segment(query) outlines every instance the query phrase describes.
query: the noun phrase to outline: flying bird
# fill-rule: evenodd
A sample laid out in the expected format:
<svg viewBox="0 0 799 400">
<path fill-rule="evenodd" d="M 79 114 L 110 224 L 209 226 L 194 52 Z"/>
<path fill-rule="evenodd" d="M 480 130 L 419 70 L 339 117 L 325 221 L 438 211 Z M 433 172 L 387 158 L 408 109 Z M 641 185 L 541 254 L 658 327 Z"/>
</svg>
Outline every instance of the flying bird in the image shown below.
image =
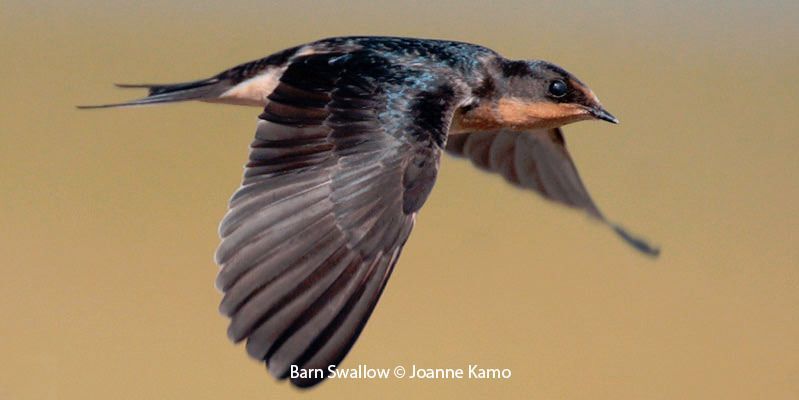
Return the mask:
<svg viewBox="0 0 799 400">
<path fill-rule="evenodd" d="M 313 370 L 339 364 L 354 344 L 376 304 L 436 178 L 442 153 L 470 159 L 477 167 L 495 173 L 517 187 L 532 190 L 547 199 L 582 211 L 613 229 L 621 238 L 643 253 L 655 256 L 660 251 L 606 219 L 591 199 L 566 148 L 560 126 L 591 119 L 618 122 L 601 104 L 592 91 L 572 74 L 550 62 L 510 60 L 485 47 L 461 42 L 391 37 L 334 37 L 294 47 L 234 67 L 207 79 L 175 84 L 119 84 L 125 88 L 147 88 L 148 96 L 134 101 L 79 108 L 125 107 L 195 100 L 205 102 L 262 107 L 240 188 L 233 195 L 219 229 L 221 240 L 215 259 L 220 267 L 216 285 L 224 294 L 219 310 L 231 320 L 227 334 L 235 342 L 245 341 L 249 355 L 266 363 L 268 371 L 277 379 L 291 378 L 293 385 L 306 388 L 324 380 L 324 376 L 290 377 L 290 369 Z"/>
</svg>

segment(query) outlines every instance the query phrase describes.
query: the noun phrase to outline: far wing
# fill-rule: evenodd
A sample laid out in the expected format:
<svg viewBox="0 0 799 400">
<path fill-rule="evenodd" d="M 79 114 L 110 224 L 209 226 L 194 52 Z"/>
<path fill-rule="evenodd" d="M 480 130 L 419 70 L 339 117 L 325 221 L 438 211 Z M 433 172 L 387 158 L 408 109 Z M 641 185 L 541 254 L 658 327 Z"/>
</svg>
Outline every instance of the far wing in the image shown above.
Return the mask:
<svg viewBox="0 0 799 400">
<path fill-rule="evenodd" d="M 593 201 L 581 180 L 574 164 L 566 148 L 561 130 L 557 128 L 518 132 L 505 130 L 465 133 L 450 136 L 445 150 L 454 155 L 469 158 L 479 168 L 501 174 L 507 181 L 522 188 L 533 190 L 550 200 L 565 205 L 583 210 L 593 217 L 610 224 L 618 235 L 637 249 L 649 255 L 657 255 L 660 250 L 635 237 L 618 225 L 607 221 Z"/>
</svg>

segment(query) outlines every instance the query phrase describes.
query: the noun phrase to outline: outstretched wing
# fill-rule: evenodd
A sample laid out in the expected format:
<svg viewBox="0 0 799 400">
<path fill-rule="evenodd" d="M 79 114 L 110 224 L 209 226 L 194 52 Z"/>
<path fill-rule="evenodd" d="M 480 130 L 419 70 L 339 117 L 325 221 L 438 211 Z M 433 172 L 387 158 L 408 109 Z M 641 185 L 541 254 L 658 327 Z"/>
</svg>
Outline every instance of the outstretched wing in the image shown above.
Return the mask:
<svg viewBox="0 0 799 400">
<path fill-rule="evenodd" d="M 269 372 L 281 380 L 287 377 L 292 364 L 305 371 L 338 364 L 352 346 L 374 308 L 413 225 L 416 213 L 430 192 L 437 172 L 440 149 L 428 135 L 408 135 L 406 130 L 420 125 L 399 118 L 410 118 L 407 113 L 393 113 L 391 107 L 406 107 L 394 97 L 388 100 L 390 88 L 385 82 L 402 85 L 402 80 L 392 78 L 395 68 L 372 56 L 328 53 L 297 57 L 282 76 L 260 118 L 241 187 L 231 199 L 229 211 L 219 227 L 222 240 L 216 259 L 221 268 L 216 284 L 225 294 L 219 309 L 232 319 L 227 333 L 236 342 L 247 339 L 247 351 L 252 357 L 266 362 Z M 296 386 L 310 386 L 324 378 L 316 377 L 291 379 Z M 448 107 L 444 107 L 438 117 L 442 122 L 452 117 Z"/>
<path fill-rule="evenodd" d="M 617 224 L 608 222 L 593 201 L 581 180 L 574 164 L 566 148 L 562 133 L 559 128 L 518 132 L 503 130 L 467 133 L 450 136 L 445 149 L 451 154 L 469 158 L 477 167 L 501 174 L 507 181 L 522 188 L 534 190 L 549 200 L 583 210 L 593 217 L 610 224 L 616 233 L 635 248 L 649 255 L 657 255 L 659 250 L 631 234 Z"/>
</svg>

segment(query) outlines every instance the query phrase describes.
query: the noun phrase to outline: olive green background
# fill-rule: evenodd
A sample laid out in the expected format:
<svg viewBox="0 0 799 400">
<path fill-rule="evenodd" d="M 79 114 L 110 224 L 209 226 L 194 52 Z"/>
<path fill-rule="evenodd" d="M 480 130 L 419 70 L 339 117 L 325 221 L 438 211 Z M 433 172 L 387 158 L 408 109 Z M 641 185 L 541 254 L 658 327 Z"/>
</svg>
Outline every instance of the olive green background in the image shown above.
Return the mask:
<svg viewBox="0 0 799 400">
<path fill-rule="evenodd" d="M 120 1 L 25 2 L 6 0 L 0 6 L 0 306 L 0 399 L 168 399 L 383 398 L 678 399 L 799 399 L 799 134 L 799 48 L 799 3 L 794 1 L 681 3 L 661 2 L 375 2 L 227 1 L 124 2 Z M 214 288 L 216 227 L 239 180 L 259 109 L 202 104 L 184 104 L 123 110 L 77 111 L 74 105 L 130 99 L 143 93 L 113 89 L 111 82 L 168 82 L 202 78 L 236 64 L 317 38 L 347 34 L 377 34 L 455 39 L 483 44 L 511 58 L 542 58 L 558 63 L 588 83 L 622 123 L 583 122 L 566 128 L 567 141 L 585 182 L 605 214 L 662 246 L 664 254 L 654 261 L 631 250 L 606 228 L 577 213 L 516 190 L 460 160 L 445 158 L 437 183 L 374 315 L 343 366 L 467 368 L 468 363 L 513 370 L 507 381 L 330 381 L 304 393 L 275 380 L 225 338 L 226 321 L 216 311 L 220 295 Z"/>
</svg>

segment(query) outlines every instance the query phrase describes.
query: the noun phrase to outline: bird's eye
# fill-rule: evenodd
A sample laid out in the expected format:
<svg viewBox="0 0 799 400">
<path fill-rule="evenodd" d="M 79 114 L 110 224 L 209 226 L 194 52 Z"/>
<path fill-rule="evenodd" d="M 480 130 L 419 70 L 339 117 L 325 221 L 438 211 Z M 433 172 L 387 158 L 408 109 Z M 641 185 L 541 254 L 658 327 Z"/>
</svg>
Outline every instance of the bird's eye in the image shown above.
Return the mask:
<svg viewBox="0 0 799 400">
<path fill-rule="evenodd" d="M 566 94 L 568 90 L 568 86 L 564 81 L 560 80 L 555 80 L 550 83 L 548 90 L 549 94 L 554 97 L 558 98 L 562 97 Z"/>
</svg>

